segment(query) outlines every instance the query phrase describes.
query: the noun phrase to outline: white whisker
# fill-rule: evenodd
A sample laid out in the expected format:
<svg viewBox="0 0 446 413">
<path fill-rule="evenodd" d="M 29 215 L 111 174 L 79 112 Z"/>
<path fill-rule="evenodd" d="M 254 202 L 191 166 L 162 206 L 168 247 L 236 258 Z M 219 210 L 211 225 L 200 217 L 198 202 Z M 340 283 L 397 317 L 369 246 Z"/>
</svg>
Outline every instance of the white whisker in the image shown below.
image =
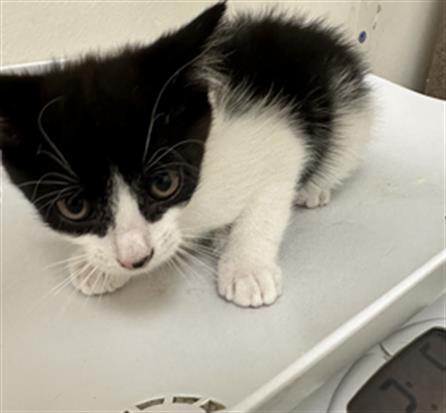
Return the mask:
<svg viewBox="0 0 446 413">
<path fill-rule="evenodd" d="M 70 165 L 66 159 L 61 152 L 50 138 L 43 127 L 42 121 L 44 113 L 45 113 L 46 109 L 56 102 L 60 101 L 64 98 L 60 96 L 54 99 L 53 99 L 44 106 L 40 112 L 38 116 L 38 126 L 40 131 L 47 142 L 51 147 L 54 151 L 58 157 L 59 161 L 58 163 L 68 172 L 74 177 L 77 178 L 77 176 L 72 169 Z"/>
<path fill-rule="evenodd" d="M 35 301 L 31 306 L 29 310 L 28 315 L 34 311 L 41 305 L 43 305 L 44 301 L 50 297 L 50 296 L 55 297 L 70 284 L 73 274 L 66 277 L 60 282 L 59 282 L 54 286 L 47 292 L 42 296 Z M 74 273 L 78 274 L 87 268 L 88 264 L 85 264 L 82 268 Z"/>
<path fill-rule="evenodd" d="M 147 170 L 152 166 L 156 164 L 162 159 L 170 153 L 174 151 L 178 147 L 183 145 L 190 144 L 205 145 L 202 141 L 194 139 L 188 139 L 183 141 L 182 141 L 172 146 L 168 147 L 165 146 L 158 149 L 147 162 L 147 166 L 143 169 Z M 155 157 L 163 148 L 166 151 L 162 153 L 158 158 L 154 159 Z"/>
<path fill-rule="evenodd" d="M 102 279 L 101 291 L 105 291 L 105 287 L 107 283 L 108 283 L 111 276 L 110 274 L 104 274 L 103 281 Z M 100 302 L 105 294 L 106 293 L 103 293 L 99 295 L 98 300 Z"/>
<path fill-rule="evenodd" d="M 43 180 L 46 179 L 44 178 L 51 176 L 56 176 L 69 182 L 66 185 L 69 183 L 77 184 L 77 183 L 67 176 L 63 174 L 56 172 L 50 172 L 43 174 L 39 179 L 34 190 L 31 198 L 34 199 L 34 198 L 41 183 L 42 182 L 47 182 Z"/>
<path fill-rule="evenodd" d="M 74 298 L 78 292 L 78 288 L 77 290 L 73 285 L 73 291 L 68 299 L 66 304 L 62 309 L 59 315 L 61 319 L 65 314 L 69 307 L 73 301 Z M 94 273 L 97 267 L 93 267 L 92 269 L 81 283 L 79 287 L 79 290 L 88 282 Z M 76 275 L 79 275 L 82 271 L 80 272 L 76 272 Z M 87 269 L 88 267 L 91 264 L 87 264 Z"/>
<path fill-rule="evenodd" d="M 183 270 L 182 263 L 178 261 L 178 256 L 173 256 L 171 262 L 174 268 L 176 273 L 177 273 L 185 280 L 188 285 L 190 285 L 190 281 L 187 276 L 185 272 Z"/>
<path fill-rule="evenodd" d="M 209 271 L 210 271 L 213 276 L 215 272 L 215 268 L 211 267 L 211 265 L 205 262 L 192 254 L 183 248 L 180 248 L 179 253 L 180 253 L 184 254 L 187 259 L 189 259 L 193 261 L 202 267 L 203 267 Z"/>
<path fill-rule="evenodd" d="M 17 185 L 17 187 L 21 188 L 26 186 L 39 184 L 40 185 L 67 185 L 67 183 L 62 181 L 50 181 L 52 180 L 44 181 L 40 182 L 39 180 L 34 180 L 32 181 L 27 181 L 21 184 Z"/>
<path fill-rule="evenodd" d="M 52 159 L 64 169 L 74 177 L 72 178 L 77 178 L 76 175 L 72 175 L 75 173 L 68 170 L 67 171 L 65 164 L 56 156 L 50 152 L 49 152 L 45 150 L 39 149 L 36 155 L 45 155 L 51 158 Z"/>
<path fill-rule="evenodd" d="M 49 269 L 58 266 L 71 263 L 75 263 L 75 262 L 84 260 L 88 255 L 87 253 L 86 253 L 75 256 L 71 257 L 70 257 L 66 259 L 54 262 L 44 267 L 44 269 Z"/>
<path fill-rule="evenodd" d="M 146 160 L 151 138 L 154 125 L 159 116 L 156 116 L 156 114 L 159 104 L 164 93 L 171 81 L 182 71 L 200 59 L 203 53 L 201 53 L 193 59 L 183 65 L 174 72 L 167 80 L 164 84 L 159 93 L 156 99 L 151 113 L 151 117 L 148 131 L 144 149 L 143 156 L 143 164 L 146 163 Z"/>
<path fill-rule="evenodd" d="M 44 194 L 38 198 L 32 201 L 36 204 L 42 200 L 52 196 L 54 195 L 54 199 L 55 198 L 59 199 L 61 194 L 62 195 L 68 191 L 76 189 L 77 188 L 73 186 L 69 186 L 60 190 L 52 191 L 48 193 Z M 43 206 L 39 207 L 42 208 L 42 207 Z"/>
</svg>

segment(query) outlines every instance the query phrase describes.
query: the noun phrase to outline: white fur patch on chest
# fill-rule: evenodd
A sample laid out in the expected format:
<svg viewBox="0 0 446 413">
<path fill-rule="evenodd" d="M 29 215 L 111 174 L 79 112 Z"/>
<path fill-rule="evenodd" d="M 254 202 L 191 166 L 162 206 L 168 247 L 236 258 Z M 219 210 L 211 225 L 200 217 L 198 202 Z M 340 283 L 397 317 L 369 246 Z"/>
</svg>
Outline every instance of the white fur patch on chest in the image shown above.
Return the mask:
<svg viewBox="0 0 446 413">
<path fill-rule="evenodd" d="M 271 182 L 279 182 L 284 179 L 289 179 L 290 170 L 296 181 L 306 162 L 308 155 L 304 142 L 297 127 L 291 127 L 287 114 L 277 106 L 265 106 L 258 104 L 242 115 L 230 115 L 223 109 L 215 109 L 212 128 L 206 144 L 205 154 L 202 165 L 200 183 L 190 202 L 186 207 L 181 219 L 183 225 L 201 232 L 220 227 L 232 223 L 249 204 L 250 200 Z"/>
</svg>

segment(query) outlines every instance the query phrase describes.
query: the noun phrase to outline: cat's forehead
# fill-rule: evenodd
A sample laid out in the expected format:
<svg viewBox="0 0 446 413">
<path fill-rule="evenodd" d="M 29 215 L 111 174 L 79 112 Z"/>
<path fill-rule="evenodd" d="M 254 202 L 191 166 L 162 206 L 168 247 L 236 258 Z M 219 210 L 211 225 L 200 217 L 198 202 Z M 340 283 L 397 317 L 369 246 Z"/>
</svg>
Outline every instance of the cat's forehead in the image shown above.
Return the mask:
<svg viewBox="0 0 446 413">
<path fill-rule="evenodd" d="M 167 149 L 177 145 L 170 155 L 178 155 L 179 160 L 190 160 L 197 164 L 201 157 L 201 147 L 178 144 L 184 140 L 191 139 L 203 141 L 206 139 L 210 118 L 206 92 L 181 78 L 173 77 L 166 84 L 166 72 L 161 77 L 158 68 L 143 74 L 133 58 L 106 61 L 93 59 L 58 68 L 48 73 L 43 84 L 43 97 L 39 114 L 40 121 L 38 138 L 43 146 L 50 150 L 46 137 L 48 136 L 66 156 L 68 161 L 73 164 L 73 169 L 83 176 L 108 174 L 111 168 L 116 168 L 126 175 L 137 176 L 142 173 L 147 160 Z M 192 148 L 196 154 L 190 155 Z"/>
<path fill-rule="evenodd" d="M 107 99 L 117 105 L 139 100 L 155 100 L 171 69 L 159 61 L 154 61 L 147 67 L 142 67 L 137 54 L 129 52 L 121 55 L 104 59 L 96 56 L 89 56 L 81 60 L 54 66 L 44 76 L 43 85 L 44 93 L 51 95 L 64 95 L 72 102 L 81 101 L 85 103 L 90 103 L 100 99 Z"/>
</svg>

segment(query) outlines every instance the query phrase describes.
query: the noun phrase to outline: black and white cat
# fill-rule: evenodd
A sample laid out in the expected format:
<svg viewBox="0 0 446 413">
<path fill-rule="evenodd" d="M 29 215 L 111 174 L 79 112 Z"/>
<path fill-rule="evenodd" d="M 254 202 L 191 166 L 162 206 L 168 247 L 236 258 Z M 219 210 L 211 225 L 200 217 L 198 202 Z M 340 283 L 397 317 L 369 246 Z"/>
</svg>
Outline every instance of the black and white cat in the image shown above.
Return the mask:
<svg viewBox="0 0 446 413">
<path fill-rule="evenodd" d="M 272 12 L 257 16 L 243 15 L 224 17 L 226 4 L 218 3 L 177 31 L 165 35 L 151 45 L 130 47 L 109 56 L 88 56 L 78 61 L 53 66 L 43 73 L 0 75 L 0 143 L 4 165 L 11 180 L 34 205 L 42 220 L 53 229 L 83 247 L 83 256 L 70 262 L 72 284 L 86 294 L 101 294 L 119 289 L 131 278 L 172 260 L 212 231 L 229 226 L 230 230 L 217 267 L 219 294 L 241 306 L 271 305 L 282 292 L 281 270 L 277 262 L 278 249 L 294 204 L 312 208 L 329 203 L 331 190 L 342 182 L 357 167 L 363 147 L 369 137 L 371 122 L 371 98 L 365 80 L 366 68 L 359 56 L 337 31 L 317 23 L 298 20 Z"/>
</svg>

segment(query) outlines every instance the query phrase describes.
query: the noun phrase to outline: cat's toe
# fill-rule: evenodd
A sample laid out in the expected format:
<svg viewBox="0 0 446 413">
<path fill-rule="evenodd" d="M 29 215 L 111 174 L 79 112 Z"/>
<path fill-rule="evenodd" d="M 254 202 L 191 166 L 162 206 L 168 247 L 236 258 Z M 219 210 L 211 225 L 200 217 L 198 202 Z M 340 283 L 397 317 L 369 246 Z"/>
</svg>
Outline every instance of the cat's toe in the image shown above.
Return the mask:
<svg viewBox="0 0 446 413">
<path fill-rule="evenodd" d="M 312 184 L 309 184 L 298 190 L 295 200 L 296 205 L 305 207 L 310 208 L 314 208 L 324 206 L 328 204 L 330 200 L 331 196 L 330 190 L 324 189 Z"/>
<path fill-rule="evenodd" d="M 229 264 L 220 265 L 218 279 L 218 286 L 219 294 L 228 300 L 242 307 L 257 307 L 273 304 L 281 294 L 281 269 L 276 265 L 269 265 L 265 266 L 259 265 L 254 268 L 239 268 L 235 265 Z"/>
<path fill-rule="evenodd" d="M 113 292 L 124 286 L 130 278 L 124 275 L 111 275 L 101 271 L 94 267 L 87 265 L 83 266 L 79 265 L 77 266 L 71 266 L 70 271 L 70 276 L 71 282 L 74 287 L 85 295 L 89 296 L 96 295 L 100 295 Z"/>
</svg>

